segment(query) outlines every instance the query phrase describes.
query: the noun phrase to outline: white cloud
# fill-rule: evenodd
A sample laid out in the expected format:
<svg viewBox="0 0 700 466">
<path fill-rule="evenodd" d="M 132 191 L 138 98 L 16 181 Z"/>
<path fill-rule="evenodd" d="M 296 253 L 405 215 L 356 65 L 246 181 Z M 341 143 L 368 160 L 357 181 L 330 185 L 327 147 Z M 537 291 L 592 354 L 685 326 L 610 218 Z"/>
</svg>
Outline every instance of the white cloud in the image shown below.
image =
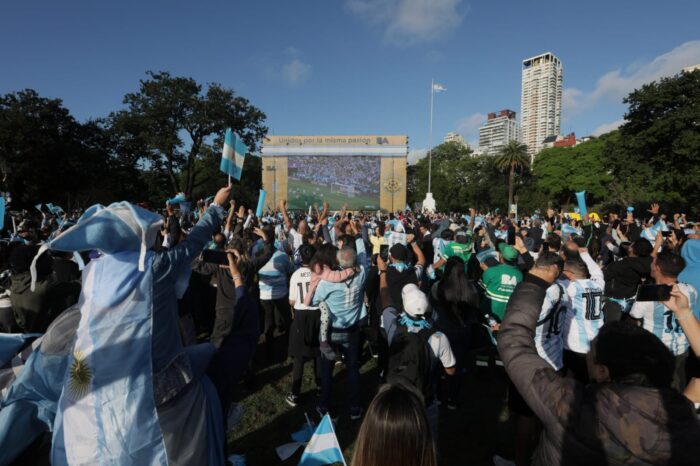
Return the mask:
<svg viewBox="0 0 700 466">
<path fill-rule="evenodd" d="M 457 132 L 464 135 L 469 139 L 474 136 L 478 135 L 478 131 L 481 126 L 485 123 L 487 119 L 487 115 L 482 113 L 477 112 L 463 118 L 458 121 L 456 125 Z"/>
<path fill-rule="evenodd" d="M 677 47 L 670 51 L 658 56 L 648 63 L 636 62 L 624 70 L 620 69 L 608 72 L 598 79 L 596 86 L 592 91 L 587 92 L 574 88 L 566 88 L 563 93 L 563 106 L 566 112 L 576 112 L 592 106 L 602 100 L 614 101 L 619 102 L 632 91 L 646 84 L 664 77 L 672 76 L 681 72 L 684 67 L 700 63 L 700 41 L 689 41 Z"/>
<path fill-rule="evenodd" d="M 601 135 L 612 131 L 616 129 L 620 126 L 625 123 L 625 119 L 620 119 L 612 122 L 606 123 L 599 126 L 592 132 L 592 135 L 597 137 Z"/>
<path fill-rule="evenodd" d="M 295 87 L 303 83 L 309 79 L 311 75 L 311 65 L 305 63 L 298 58 L 293 58 L 290 62 L 285 64 L 282 69 L 282 75 L 286 83 L 291 87 Z"/>
<path fill-rule="evenodd" d="M 346 0 L 345 4 L 350 11 L 373 24 L 385 27 L 385 40 L 396 45 L 410 45 L 416 43 L 430 41 L 450 33 L 459 27 L 466 14 L 466 8 L 460 8 L 464 0 Z"/>
<path fill-rule="evenodd" d="M 562 94 L 562 114 L 565 115 L 579 111 L 579 102 L 583 93 L 584 92 L 580 90 L 575 88 L 564 88 Z"/>
<path fill-rule="evenodd" d="M 427 156 L 427 149 L 423 148 L 424 149 L 417 149 L 409 151 L 408 157 L 407 158 L 407 162 L 410 166 L 415 164 L 420 160 Z"/>
</svg>

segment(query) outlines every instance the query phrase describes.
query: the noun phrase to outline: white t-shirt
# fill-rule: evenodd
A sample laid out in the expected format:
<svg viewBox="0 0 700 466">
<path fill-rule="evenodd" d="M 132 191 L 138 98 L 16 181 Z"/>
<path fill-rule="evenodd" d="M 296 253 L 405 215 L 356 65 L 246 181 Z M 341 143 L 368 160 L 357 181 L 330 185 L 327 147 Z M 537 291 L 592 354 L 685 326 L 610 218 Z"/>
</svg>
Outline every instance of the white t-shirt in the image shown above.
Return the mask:
<svg viewBox="0 0 700 466">
<path fill-rule="evenodd" d="M 301 267 L 292 274 L 290 281 L 289 296 L 289 300 L 294 302 L 294 310 L 314 310 L 319 308 L 316 306 L 308 306 L 304 304 L 304 300 L 309 291 L 312 271 L 307 267 Z"/>
</svg>

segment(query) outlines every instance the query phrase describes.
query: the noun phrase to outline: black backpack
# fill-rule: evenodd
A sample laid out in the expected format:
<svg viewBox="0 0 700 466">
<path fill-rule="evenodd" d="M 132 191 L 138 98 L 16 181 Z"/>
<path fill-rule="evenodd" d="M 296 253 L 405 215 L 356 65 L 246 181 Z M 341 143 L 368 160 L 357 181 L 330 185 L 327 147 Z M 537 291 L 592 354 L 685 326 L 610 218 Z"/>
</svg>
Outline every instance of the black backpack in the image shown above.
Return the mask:
<svg viewBox="0 0 700 466">
<path fill-rule="evenodd" d="M 422 329 L 418 332 L 409 332 L 405 325 L 398 324 L 395 336 L 389 348 L 388 366 L 386 379 L 388 383 L 398 383 L 409 384 L 422 393 L 426 406 L 431 405 L 434 398 L 432 379 L 431 348 L 428 343 L 431 336 L 437 331 L 433 328 Z"/>
</svg>

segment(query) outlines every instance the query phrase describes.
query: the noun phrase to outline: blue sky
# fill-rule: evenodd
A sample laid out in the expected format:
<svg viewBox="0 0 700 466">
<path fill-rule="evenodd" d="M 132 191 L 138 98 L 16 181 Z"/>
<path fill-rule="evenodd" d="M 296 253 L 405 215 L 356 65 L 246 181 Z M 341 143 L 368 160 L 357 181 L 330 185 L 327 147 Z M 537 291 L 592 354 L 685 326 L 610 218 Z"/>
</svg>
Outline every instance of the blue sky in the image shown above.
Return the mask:
<svg viewBox="0 0 700 466">
<path fill-rule="evenodd" d="M 433 77 L 448 89 L 435 98 L 434 140 L 438 141 L 449 131 L 457 131 L 473 142 L 486 114 L 507 107 L 519 112 L 521 60 L 546 51 L 554 52 L 563 62 L 565 91 L 562 132 L 576 131 L 577 135 L 600 134 L 619 125 L 626 107 L 620 102 L 628 92 L 646 82 L 678 72 L 682 67 L 700 63 L 700 3 L 696 0 L 666 1 L 627 0 L 572 2 L 541 0 L 327 0 L 175 1 L 171 0 L 51 1 L 6 2 L 0 20 L 0 48 L 2 59 L 0 94 L 32 87 L 45 97 L 59 97 L 78 119 L 103 116 L 120 107 L 124 93 L 135 91 L 146 70 L 165 70 L 204 82 L 219 82 L 248 98 L 268 115 L 267 123 L 273 134 L 409 134 L 413 161 L 428 145 L 430 81 Z"/>
</svg>

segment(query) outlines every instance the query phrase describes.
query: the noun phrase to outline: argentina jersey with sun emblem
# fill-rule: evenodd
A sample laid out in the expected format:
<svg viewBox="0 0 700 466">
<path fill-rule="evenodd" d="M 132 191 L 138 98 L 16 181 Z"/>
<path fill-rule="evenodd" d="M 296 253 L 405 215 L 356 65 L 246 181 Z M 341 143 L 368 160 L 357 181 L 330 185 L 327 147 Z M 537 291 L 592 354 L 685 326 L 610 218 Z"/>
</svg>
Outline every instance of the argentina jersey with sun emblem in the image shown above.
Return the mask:
<svg viewBox="0 0 700 466">
<path fill-rule="evenodd" d="M 641 319 L 642 327 L 654 334 L 664 343 L 675 356 L 684 354 L 689 349 L 689 343 L 674 313 L 661 302 L 635 302 L 630 312 L 630 316 L 636 319 Z M 698 294 L 697 290 L 691 285 L 684 283 L 679 283 L 678 288 L 689 300 L 691 305 L 697 300 Z"/>
<path fill-rule="evenodd" d="M 555 283 L 548 288 L 541 309 L 538 319 L 535 332 L 535 345 L 539 355 L 546 361 L 556 370 L 560 370 L 563 366 L 563 342 L 562 331 L 566 316 L 566 311 L 568 303 L 568 296 L 563 286 L 559 283 Z"/>
</svg>

